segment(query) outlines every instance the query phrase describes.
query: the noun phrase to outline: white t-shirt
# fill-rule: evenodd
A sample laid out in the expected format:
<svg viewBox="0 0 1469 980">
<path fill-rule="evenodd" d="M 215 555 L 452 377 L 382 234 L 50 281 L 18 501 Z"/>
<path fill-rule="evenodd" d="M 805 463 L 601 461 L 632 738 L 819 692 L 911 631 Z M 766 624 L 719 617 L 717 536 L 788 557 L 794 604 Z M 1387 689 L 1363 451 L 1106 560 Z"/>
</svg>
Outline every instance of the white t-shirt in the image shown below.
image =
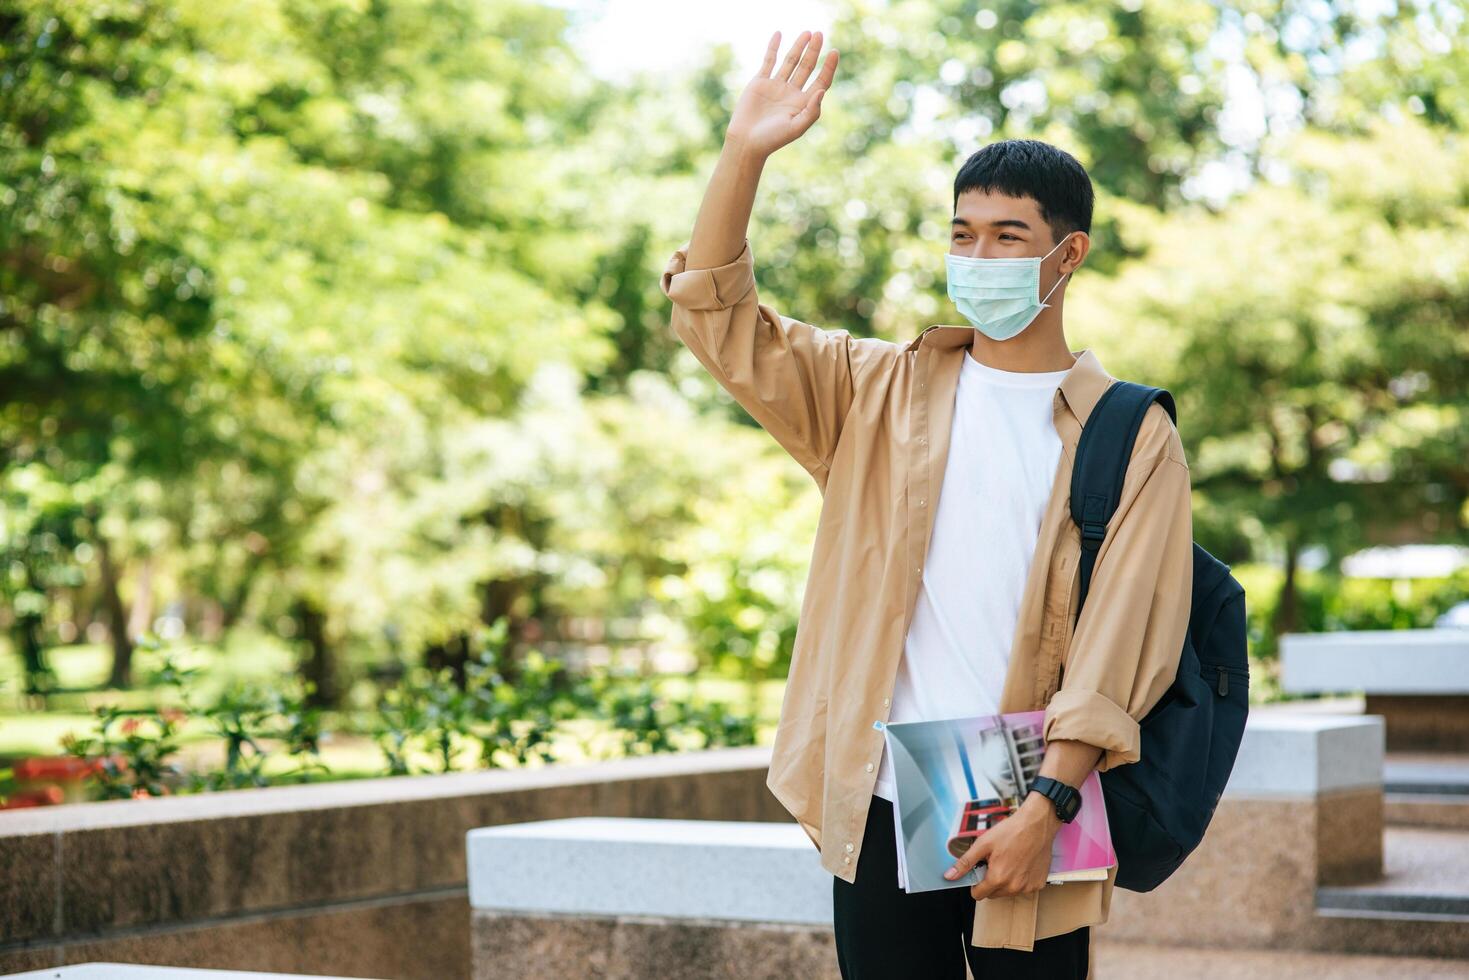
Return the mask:
<svg viewBox="0 0 1469 980">
<path fill-rule="evenodd" d="M 1024 587 L 1062 449 L 1053 421 L 1053 398 L 1065 371 L 1012 372 L 981 364 L 966 350 L 957 387 L 949 450 L 936 506 L 935 523 L 896 680 L 888 722 L 919 721 L 997 713 Z M 890 761 L 885 748 L 873 793 L 890 801 L 897 797 Z"/>
</svg>

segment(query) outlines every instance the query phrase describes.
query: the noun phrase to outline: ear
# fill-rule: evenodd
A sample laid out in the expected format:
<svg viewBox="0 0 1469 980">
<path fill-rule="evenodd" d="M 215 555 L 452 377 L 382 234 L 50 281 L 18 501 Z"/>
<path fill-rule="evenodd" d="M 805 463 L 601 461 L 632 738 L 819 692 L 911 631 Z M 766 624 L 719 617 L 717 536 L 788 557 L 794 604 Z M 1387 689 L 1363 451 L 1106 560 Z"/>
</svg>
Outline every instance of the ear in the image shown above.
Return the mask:
<svg viewBox="0 0 1469 980">
<path fill-rule="evenodd" d="M 1065 272 L 1075 272 L 1087 259 L 1087 255 L 1091 250 L 1091 236 L 1079 228 L 1071 233 L 1071 241 L 1066 242 L 1061 251 L 1062 256 L 1069 257 L 1076 247 L 1079 241 L 1081 245 L 1081 251 L 1077 255 L 1077 263 Z"/>
</svg>

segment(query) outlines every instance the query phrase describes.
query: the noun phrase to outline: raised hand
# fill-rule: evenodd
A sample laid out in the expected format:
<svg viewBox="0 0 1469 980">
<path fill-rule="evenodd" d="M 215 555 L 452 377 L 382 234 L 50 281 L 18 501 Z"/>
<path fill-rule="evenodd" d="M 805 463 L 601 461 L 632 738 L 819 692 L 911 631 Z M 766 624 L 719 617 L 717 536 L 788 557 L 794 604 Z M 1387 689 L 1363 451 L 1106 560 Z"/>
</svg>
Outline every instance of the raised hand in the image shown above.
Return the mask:
<svg viewBox="0 0 1469 980">
<path fill-rule="evenodd" d="M 781 37 L 778 30 L 771 38 L 761 68 L 746 86 L 735 108 L 726 133 L 727 141 L 741 144 L 743 149 L 765 157 L 804 134 L 819 116 L 822 97 L 833 80 L 838 60 L 837 49 L 830 50 L 814 83 L 807 89 L 820 52 L 822 37 L 821 32 L 802 31 L 777 70 L 773 71 Z"/>
</svg>

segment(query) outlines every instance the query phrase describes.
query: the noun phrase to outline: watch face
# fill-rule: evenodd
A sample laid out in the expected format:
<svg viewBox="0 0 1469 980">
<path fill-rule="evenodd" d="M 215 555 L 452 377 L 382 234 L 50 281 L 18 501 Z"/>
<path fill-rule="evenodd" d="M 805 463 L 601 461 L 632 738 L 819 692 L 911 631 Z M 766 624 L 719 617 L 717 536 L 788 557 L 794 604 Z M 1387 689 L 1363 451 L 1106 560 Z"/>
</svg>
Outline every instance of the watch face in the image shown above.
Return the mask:
<svg viewBox="0 0 1469 980">
<path fill-rule="evenodd" d="M 1033 788 L 1051 798 L 1059 818 L 1066 822 L 1072 821 L 1081 807 L 1081 796 L 1079 791 L 1059 781 L 1044 777 L 1038 777 Z"/>
</svg>

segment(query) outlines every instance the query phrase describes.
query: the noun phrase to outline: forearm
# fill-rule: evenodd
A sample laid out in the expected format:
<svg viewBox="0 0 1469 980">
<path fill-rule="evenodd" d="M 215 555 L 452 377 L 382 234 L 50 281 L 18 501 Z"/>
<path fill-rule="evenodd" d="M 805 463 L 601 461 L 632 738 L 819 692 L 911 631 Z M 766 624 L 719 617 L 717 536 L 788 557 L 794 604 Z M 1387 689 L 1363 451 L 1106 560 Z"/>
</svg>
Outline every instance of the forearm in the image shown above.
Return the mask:
<svg viewBox="0 0 1469 980">
<path fill-rule="evenodd" d="M 1102 750 L 1085 742 L 1068 739 L 1052 740 L 1047 743 L 1039 774 L 1054 779 L 1078 789 L 1103 756 Z M 1021 805 L 1021 810 L 1032 810 L 1058 829 L 1062 821 L 1055 814 L 1054 804 L 1040 793 L 1030 792 Z"/>
<path fill-rule="evenodd" d="M 1081 783 L 1101 759 L 1103 751 L 1097 747 L 1078 740 L 1060 739 L 1047 743 L 1039 774 L 1079 788 Z"/>
<path fill-rule="evenodd" d="M 674 302 L 669 328 L 728 393 L 809 472 L 823 490 L 843 422 L 854 399 L 853 365 L 884 353 L 875 343 L 858 347 L 846 330 L 826 330 L 780 313 L 767 302 L 760 302 L 754 279 L 754 246 L 747 242 L 746 231 L 764 155 L 742 152 L 732 138 L 722 153 L 701 208 L 690 243 L 676 250 L 660 278 L 661 289 Z"/>
<path fill-rule="evenodd" d="M 698 212 L 687 251 L 687 268 L 692 269 L 711 268 L 725 264 L 739 256 L 746 238 L 754 201 L 766 156 L 749 149 L 738 137 L 727 137 Z"/>
</svg>

